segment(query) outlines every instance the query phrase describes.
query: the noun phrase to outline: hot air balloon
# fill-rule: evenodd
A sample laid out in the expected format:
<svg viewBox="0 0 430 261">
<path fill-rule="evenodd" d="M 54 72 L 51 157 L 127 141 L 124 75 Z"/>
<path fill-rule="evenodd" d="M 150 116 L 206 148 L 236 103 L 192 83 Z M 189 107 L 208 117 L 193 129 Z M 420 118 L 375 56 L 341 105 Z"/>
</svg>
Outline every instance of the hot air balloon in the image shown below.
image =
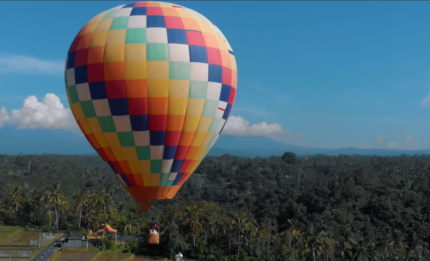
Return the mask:
<svg viewBox="0 0 430 261">
<path fill-rule="evenodd" d="M 232 48 L 220 30 L 204 16 L 190 9 L 178 5 L 162 2 L 136 2 L 119 6 L 101 13 L 89 21 L 74 38 L 67 55 L 65 74 L 66 91 L 72 112 L 81 130 L 91 145 L 113 170 L 118 178 L 143 211 L 147 210 L 156 200 L 172 199 L 198 166 L 220 135 L 232 109 L 236 95 L 237 75 L 236 61 Z"/>
</svg>

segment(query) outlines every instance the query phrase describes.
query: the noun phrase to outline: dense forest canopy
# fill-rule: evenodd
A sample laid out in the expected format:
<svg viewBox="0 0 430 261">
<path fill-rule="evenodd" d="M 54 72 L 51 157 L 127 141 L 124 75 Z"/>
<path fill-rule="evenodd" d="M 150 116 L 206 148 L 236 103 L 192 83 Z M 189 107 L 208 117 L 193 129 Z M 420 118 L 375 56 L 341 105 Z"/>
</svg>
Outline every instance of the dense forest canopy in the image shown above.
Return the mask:
<svg viewBox="0 0 430 261">
<path fill-rule="evenodd" d="M 430 260 L 429 236 L 430 226 L 430 189 L 429 185 L 430 167 L 430 156 L 407 156 L 389 157 L 345 155 L 334 156 L 316 155 L 307 159 L 288 152 L 280 157 L 260 158 L 244 158 L 227 155 L 206 158 L 173 200 L 157 202 L 148 212 L 142 213 L 110 169 L 98 156 L 29 155 L 0 155 L 0 223 L 48 229 L 80 230 L 91 229 L 95 230 L 107 223 L 118 229 L 121 233 L 136 234 L 145 234 L 148 222 L 160 222 L 162 226 L 160 247 L 171 257 L 179 249 L 187 256 L 201 260 L 423 260 Z M 142 252 L 144 248 L 134 250 Z"/>
</svg>

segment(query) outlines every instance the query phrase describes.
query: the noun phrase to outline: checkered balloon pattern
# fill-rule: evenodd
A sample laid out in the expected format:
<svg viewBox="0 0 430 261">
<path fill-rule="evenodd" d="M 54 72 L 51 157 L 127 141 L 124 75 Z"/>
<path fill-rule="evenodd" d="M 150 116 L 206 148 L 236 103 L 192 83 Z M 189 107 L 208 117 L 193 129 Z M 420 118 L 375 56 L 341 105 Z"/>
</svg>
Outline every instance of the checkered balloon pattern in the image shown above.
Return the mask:
<svg viewBox="0 0 430 261">
<path fill-rule="evenodd" d="M 101 13 L 88 22 L 79 32 L 72 43 L 68 53 L 65 72 L 66 89 L 71 109 L 80 128 L 90 143 L 103 159 L 108 163 L 142 210 L 147 210 L 154 200 L 173 198 L 181 186 L 192 174 L 219 136 L 230 114 L 236 96 L 237 74 L 236 61 L 232 49 L 221 31 L 205 17 L 194 11 L 181 6 L 162 2 L 137 2 L 116 7 Z"/>
</svg>

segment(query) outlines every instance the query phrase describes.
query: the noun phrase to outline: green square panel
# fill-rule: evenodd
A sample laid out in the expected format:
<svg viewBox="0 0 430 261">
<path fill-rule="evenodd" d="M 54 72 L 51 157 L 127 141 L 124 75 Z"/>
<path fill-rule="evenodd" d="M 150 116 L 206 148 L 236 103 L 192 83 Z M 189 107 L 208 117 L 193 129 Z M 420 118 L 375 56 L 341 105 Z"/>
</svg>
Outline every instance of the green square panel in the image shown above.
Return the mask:
<svg viewBox="0 0 430 261">
<path fill-rule="evenodd" d="M 169 173 L 161 173 L 160 186 L 166 186 L 166 185 L 168 181 L 168 179 Z"/>
<path fill-rule="evenodd" d="M 176 80 L 189 80 L 190 78 L 190 63 L 188 62 L 180 62 L 170 61 L 169 64 L 169 79 Z"/>
<path fill-rule="evenodd" d="M 139 146 L 135 148 L 137 149 L 136 150 L 137 156 L 139 160 L 150 160 L 150 146 Z"/>
<path fill-rule="evenodd" d="M 117 10 L 113 10 L 109 11 L 104 15 L 103 20 L 105 19 L 109 19 L 114 18 L 115 15 L 118 10 L 116 9 Z"/>
<path fill-rule="evenodd" d="M 96 115 L 92 101 L 91 100 L 89 101 L 82 101 L 81 104 L 82 109 L 84 113 L 85 117 L 89 118 L 96 117 Z"/>
<path fill-rule="evenodd" d="M 190 87 L 189 96 L 190 98 L 205 99 L 206 97 L 206 95 L 208 83 L 207 81 L 190 81 Z"/>
<path fill-rule="evenodd" d="M 215 114 L 218 107 L 218 101 L 210 100 L 206 100 L 205 102 L 203 111 L 202 116 L 208 116 L 213 117 Z"/>
<path fill-rule="evenodd" d="M 111 24 L 110 29 L 123 29 L 127 28 L 128 22 L 128 17 L 116 17 L 118 18 L 114 18 Z"/>
<path fill-rule="evenodd" d="M 113 119 L 111 116 L 107 116 L 103 117 L 99 117 L 98 120 L 102 130 L 104 131 L 102 132 L 114 132 L 116 131 Z"/>
<path fill-rule="evenodd" d="M 161 173 L 162 165 L 162 160 L 151 160 L 151 173 L 155 174 L 157 173 Z"/>
<path fill-rule="evenodd" d="M 126 34 L 126 44 L 139 43 L 146 43 L 146 28 L 128 28 Z"/>
<path fill-rule="evenodd" d="M 117 132 L 118 138 L 122 146 L 126 147 L 130 147 L 135 145 L 133 134 L 133 132 Z"/>
<path fill-rule="evenodd" d="M 148 44 L 147 45 L 147 61 L 168 61 L 168 45 L 166 44 L 154 43 L 150 43 Z"/>
<path fill-rule="evenodd" d="M 174 182 L 174 180 L 168 180 L 166 184 L 166 186 L 172 186 Z"/>
<path fill-rule="evenodd" d="M 214 118 L 212 121 L 211 125 L 208 131 L 208 132 L 212 133 L 216 133 L 218 125 L 221 119 L 219 118 Z"/>
<path fill-rule="evenodd" d="M 74 104 L 75 103 L 79 102 L 79 99 L 76 87 L 75 85 L 68 87 L 67 90 L 72 103 Z"/>
</svg>

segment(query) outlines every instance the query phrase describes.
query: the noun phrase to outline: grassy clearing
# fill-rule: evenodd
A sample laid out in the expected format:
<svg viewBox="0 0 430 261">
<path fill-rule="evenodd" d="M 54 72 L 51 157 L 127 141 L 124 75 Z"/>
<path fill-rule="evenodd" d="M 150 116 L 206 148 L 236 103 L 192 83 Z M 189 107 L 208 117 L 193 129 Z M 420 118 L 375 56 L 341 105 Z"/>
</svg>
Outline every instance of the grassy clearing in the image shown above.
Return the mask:
<svg viewBox="0 0 430 261">
<path fill-rule="evenodd" d="M 18 237 L 22 230 L 21 228 L 12 226 L 0 226 L 0 244 L 6 244 L 4 243 L 11 240 L 14 238 Z"/>
</svg>

